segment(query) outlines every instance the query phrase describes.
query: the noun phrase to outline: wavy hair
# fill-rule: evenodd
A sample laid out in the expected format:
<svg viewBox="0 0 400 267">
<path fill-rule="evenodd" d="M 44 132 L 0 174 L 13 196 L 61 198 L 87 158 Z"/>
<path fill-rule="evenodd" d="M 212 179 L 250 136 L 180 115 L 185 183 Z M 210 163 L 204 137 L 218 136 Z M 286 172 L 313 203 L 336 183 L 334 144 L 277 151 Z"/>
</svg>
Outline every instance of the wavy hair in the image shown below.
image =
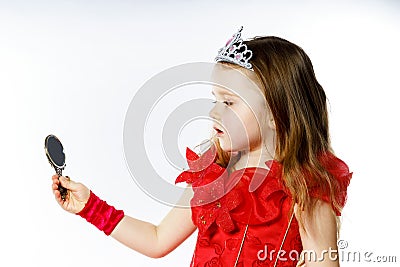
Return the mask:
<svg viewBox="0 0 400 267">
<path fill-rule="evenodd" d="M 262 85 L 262 89 L 275 121 L 276 129 L 276 144 L 275 159 L 283 165 L 283 181 L 293 198 L 293 207 L 296 202 L 301 210 L 306 210 L 313 214 L 316 200 L 310 197 L 309 188 L 316 185 L 320 186 L 324 192 L 329 192 L 332 205 L 341 212 L 341 207 L 337 201 L 337 193 L 334 189 L 338 187 L 337 181 L 322 165 L 319 159 L 320 155 L 327 152 L 333 153 L 330 142 L 326 94 L 316 78 L 313 67 L 312 62 L 302 48 L 284 39 L 272 36 L 264 37 L 259 36 L 244 42 L 253 53 L 250 61 L 256 74 Z M 226 167 L 237 161 L 240 155 L 236 158 L 232 158 L 230 153 L 222 150 L 216 137 L 210 138 L 217 147 L 217 164 Z"/>
</svg>

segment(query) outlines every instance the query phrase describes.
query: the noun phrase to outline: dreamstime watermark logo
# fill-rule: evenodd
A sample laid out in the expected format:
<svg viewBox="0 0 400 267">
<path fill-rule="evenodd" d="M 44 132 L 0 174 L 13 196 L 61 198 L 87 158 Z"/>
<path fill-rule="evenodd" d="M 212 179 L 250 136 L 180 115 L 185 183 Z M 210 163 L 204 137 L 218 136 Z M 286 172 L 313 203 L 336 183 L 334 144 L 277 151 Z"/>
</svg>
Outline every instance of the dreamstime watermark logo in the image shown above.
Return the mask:
<svg viewBox="0 0 400 267">
<path fill-rule="evenodd" d="M 238 87 L 247 89 L 244 94 L 251 93 L 250 88 L 256 88 L 254 82 L 241 72 L 233 68 L 214 63 L 197 62 L 180 65 L 170 68 L 152 77 L 136 92 L 129 106 L 125 117 L 123 135 L 124 156 L 131 175 L 138 186 L 148 195 L 159 202 L 172 206 L 177 206 L 176 196 L 181 196 L 184 192 L 185 188 L 170 183 L 160 177 L 152 165 L 145 148 L 145 129 L 150 115 L 165 96 L 183 87 L 193 85 L 208 85 L 221 87 L 237 93 L 242 99 L 247 99 L 245 95 L 240 95 Z M 178 141 L 179 131 L 190 122 L 197 119 L 205 119 L 213 120 L 209 115 L 212 105 L 211 99 L 200 98 L 189 100 L 176 106 L 169 115 L 162 128 L 162 146 L 164 154 L 171 166 L 179 166 L 182 171 L 184 162 L 178 148 Z M 235 131 L 242 131 L 246 136 L 245 125 L 233 110 L 230 116 L 235 123 Z M 252 90 L 258 94 L 256 99 L 265 99 L 260 90 Z M 183 206 L 190 208 L 189 202 Z M 213 187 L 212 182 L 206 186 Z M 205 204 L 214 200 L 206 200 Z M 258 188 L 257 184 L 252 188 Z"/>
<path fill-rule="evenodd" d="M 277 258 L 280 261 L 293 261 L 306 260 L 310 262 L 321 262 L 325 260 L 345 262 L 352 262 L 363 263 L 367 262 L 376 263 L 397 263 L 397 256 L 391 255 L 392 256 L 378 255 L 371 251 L 352 250 L 348 250 L 348 242 L 345 240 L 338 240 L 337 244 L 337 248 L 334 249 L 331 247 L 318 253 L 313 250 L 304 250 L 300 252 L 296 250 L 292 250 L 288 251 L 284 250 L 275 250 L 273 249 L 269 250 L 267 245 L 264 246 L 264 249 L 258 251 L 257 256 L 260 261 L 265 261 L 267 260 L 272 261 Z"/>
</svg>

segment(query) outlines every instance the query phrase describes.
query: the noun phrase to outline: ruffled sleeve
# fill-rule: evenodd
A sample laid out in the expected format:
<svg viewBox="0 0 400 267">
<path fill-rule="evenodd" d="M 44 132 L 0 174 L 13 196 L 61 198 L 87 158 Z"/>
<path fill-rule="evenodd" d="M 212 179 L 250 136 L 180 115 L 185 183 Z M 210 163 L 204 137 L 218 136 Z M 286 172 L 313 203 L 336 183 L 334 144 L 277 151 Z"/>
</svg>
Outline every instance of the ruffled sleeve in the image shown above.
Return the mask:
<svg viewBox="0 0 400 267">
<path fill-rule="evenodd" d="M 194 182 L 192 181 L 198 180 L 200 177 L 200 173 L 195 172 L 192 168 L 190 168 L 192 162 L 198 159 L 199 157 L 195 152 L 186 147 L 186 160 L 188 164 L 190 170 L 184 171 L 176 178 L 175 183 L 175 184 L 179 183 L 184 182 L 191 184 Z"/>
<path fill-rule="evenodd" d="M 353 173 L 349 171 L 348 165 L 343 161 L 331 153 L 327 152 L 321 158 L 321 162 L 328 172 L 332 174 L 336 179 L 336 183 L 333 184 L 334 192 L 335 190 L 336 200 L 340 207 L 343 208 L 347 200 L 347 189 L 350 183 Z M 313 197 L 318 198 L 326 202 L 331 203 L 330 194 L 329 190 L 323 188 L 319 186 L 315 186 L 310 188 L 310 196 Z M 341 216 L 341 212 L 333 206 L 333 208 L 337 216 Z"/>
<path fill-rule="evenodd" d="M 211 146 L 205 153 L 200 156 L 189 148 L 186 146 L 186 160 L 188 164 L 189 169 L 180 173 L 178 177 L 176 178 L 175 183 L 185 182 L 192 185 L 194 187 L 198 186 L 200 183 L 203 184 L 208 183 L 203 179 L 209 179 L 211 183 L 211 181 L 218 177 L 220 173 L 225 171 L 226 169 L 215 163 L 216 156 L 217 154 L 215 146 Z M 209 173 L 217 174 L 210 177 Z"/>
</svg>

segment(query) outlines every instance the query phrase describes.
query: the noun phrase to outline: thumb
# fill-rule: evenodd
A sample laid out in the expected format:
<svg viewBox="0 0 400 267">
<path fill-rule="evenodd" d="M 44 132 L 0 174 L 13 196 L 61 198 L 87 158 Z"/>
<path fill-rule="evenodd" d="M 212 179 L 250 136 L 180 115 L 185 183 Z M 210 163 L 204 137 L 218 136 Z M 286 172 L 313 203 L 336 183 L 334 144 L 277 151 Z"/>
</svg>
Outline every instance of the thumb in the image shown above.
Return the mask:
<svg viewBox="0 0 400 267">
<path fill-rule="evenodd" d="M 69 178 L 62 176 L 59 177 L 60 182 L 63 187 L 72 191 L 76 191 L 78 188 L 78 183 L 75 182 L 69 179 L 71 178 L 67 177 Z"/>
</svg>

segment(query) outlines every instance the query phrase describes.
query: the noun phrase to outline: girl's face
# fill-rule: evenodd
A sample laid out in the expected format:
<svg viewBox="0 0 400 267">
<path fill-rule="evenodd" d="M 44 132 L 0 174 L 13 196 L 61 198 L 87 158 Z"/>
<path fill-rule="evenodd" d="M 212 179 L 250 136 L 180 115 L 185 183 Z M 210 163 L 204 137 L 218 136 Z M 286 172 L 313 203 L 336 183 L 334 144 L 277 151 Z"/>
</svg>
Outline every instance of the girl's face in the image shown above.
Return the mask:
<svg viewBox="0 0 400 267">
<path fill-rule="evenodd" d="M 246 69 L 228 67 L 221 64 L 217 64 L 213 74 L 213 82 L 223 86 L 213 86 L 212 93 L 215 97 L 215 105 L 210 112 L 210 116 L 214 119 L 214 127 L 222 149 L 227 152 L 251 151 L 259 149 L 267 139 L 271 139 L 273 129 L 271 128 L 272 124 L 268 123 L 272 119 L 272 115 L 268 110 L 265 98 L 259 86 L 258 80 L 254 72 Z"/>
</svg>

